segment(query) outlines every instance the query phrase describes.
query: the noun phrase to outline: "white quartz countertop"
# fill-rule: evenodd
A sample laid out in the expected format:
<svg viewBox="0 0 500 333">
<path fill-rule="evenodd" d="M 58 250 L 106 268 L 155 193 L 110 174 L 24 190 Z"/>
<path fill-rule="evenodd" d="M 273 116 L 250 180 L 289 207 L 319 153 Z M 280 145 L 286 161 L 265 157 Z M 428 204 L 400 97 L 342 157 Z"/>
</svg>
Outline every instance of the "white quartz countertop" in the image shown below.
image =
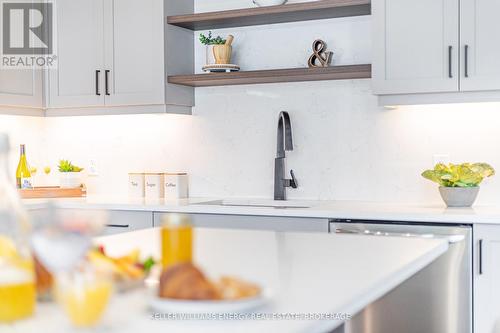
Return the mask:
<svg viewBox="0 0 500 333">
<path fill-rule="evenodd" d="M 206 229 L 196 229 L 195 234 L 195 261 L 210 276 L 231 275 L 255 282 L 264 288 L 270 300 L 264 307 L 254 310 L 259 313 L 355 314 L 412 276 L 447 251 L 448 243 L 441 239 L 414 239 L 394 237 L 378 237 L 313 233 L 282 233 L 259 231 L 245 231 Z M 101 325 L 96 332 L 125 333 L 139 332 L 156 333 L 172 332 L 179 333 L 251 333 L 275 333 L 279 332 L 296 333 L 323 333 L 331 331 L 342 324 L 343 320 L 297 320 L 191 321 L 153 320 L 153 310 L 147 305 L 153 292 L 143 289 L 134 292 L 115 296 Z M 53 304 L 44 304 L 39 306 L 35 317 L 12 325 L 0 327 L 0 332 L 27 333 L 49 332 L 54 333 L 69 333 L 74 331 L 58 307 Z M 113 255 L 138 247 L 146 254 L 159 255 L 159 229 L 149 229 L 102 238 L 108 252 Z"/>
<path fill-rule="evenodd" d="M 479 205 L 472 208 L 447 208 L 442 204 L 431 205 L 376 202 L 344 201 L 289 201 L 292 205 L 305 206 L 309 208 L 284 208 L 262 207 L 232 206 L 209 205 L 203 203 L 221 200 L 217 198 L 196 198 L 173 201 L 158 200 L 154 201 L 148 201 L 141 199 L 130 199 L 125 197 L 99 196 L 92 196 L 87 198 L 65 199 L 57 199 L 53 201 L 60 207 L 75 209 L 99 209 L 120 210 L 212 214 L 244 215 L 255 216 L 303 217 L 312 218 L 341 219 L 388 221 L 419 222 L 453 223 L 468 224 L 480 223 L 495 224 L 500 223 L 500 206 L 483 206 Z M 35 209 L 42 206 L 47 200 L 30 199 L 24 201 L 28 209 Z"/>
</svg>

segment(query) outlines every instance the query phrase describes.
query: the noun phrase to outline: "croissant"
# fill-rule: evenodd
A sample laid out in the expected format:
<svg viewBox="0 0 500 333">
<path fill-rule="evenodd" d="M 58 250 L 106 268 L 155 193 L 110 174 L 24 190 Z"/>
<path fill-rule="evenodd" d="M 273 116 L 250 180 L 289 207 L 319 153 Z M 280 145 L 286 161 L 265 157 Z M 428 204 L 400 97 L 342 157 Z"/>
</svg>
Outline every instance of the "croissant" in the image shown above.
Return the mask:
<svg viewBox="0 0 500 333">
<path fill-rule="evenodd" d="M 191 263 L 182 263 L 173 266 L 163 271 L 160 277 L 159 297 L 163 298 L 167 298 L 187 300 L 217 300 L 221 298 L 220 292 L 218 290 L 204 275 L 204 274 Z"/>
</svg>

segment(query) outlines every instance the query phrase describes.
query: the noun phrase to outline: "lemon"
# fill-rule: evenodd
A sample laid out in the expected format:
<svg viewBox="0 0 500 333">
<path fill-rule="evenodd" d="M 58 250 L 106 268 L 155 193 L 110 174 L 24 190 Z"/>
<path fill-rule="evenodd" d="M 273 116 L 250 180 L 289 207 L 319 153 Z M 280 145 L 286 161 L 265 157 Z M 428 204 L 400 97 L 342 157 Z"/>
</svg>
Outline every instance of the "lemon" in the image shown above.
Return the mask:
<svg viewBox="0 0 500 333">
<path fill-rule="evenodd" d="M 140 254 L 140 250 L 138 249 L 134 249 L 134 250 L 128 253 L 127 255 L 113 259 L 116 261 L 129 262 L 127 263 L 133 264 L 137 263 L 139 260 Z"/>
</svg>

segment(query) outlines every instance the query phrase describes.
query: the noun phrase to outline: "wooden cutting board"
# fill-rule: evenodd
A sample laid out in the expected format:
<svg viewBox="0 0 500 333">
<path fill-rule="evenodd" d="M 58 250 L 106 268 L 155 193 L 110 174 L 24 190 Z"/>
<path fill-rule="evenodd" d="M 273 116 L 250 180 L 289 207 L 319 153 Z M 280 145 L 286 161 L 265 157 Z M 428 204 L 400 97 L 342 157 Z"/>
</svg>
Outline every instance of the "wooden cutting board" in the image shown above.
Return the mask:
<svg viewBox="0 0 500 333">
<path fill-rule="evenodd" d="M 32 189 L 28 189 L 18 190 L 20 195 L 22 199 L 48 198 L 67 198 L 86 197 L 86 188 L 84 187 L 69 189 L 57 187 L 36 187 Z"/>
</svg>

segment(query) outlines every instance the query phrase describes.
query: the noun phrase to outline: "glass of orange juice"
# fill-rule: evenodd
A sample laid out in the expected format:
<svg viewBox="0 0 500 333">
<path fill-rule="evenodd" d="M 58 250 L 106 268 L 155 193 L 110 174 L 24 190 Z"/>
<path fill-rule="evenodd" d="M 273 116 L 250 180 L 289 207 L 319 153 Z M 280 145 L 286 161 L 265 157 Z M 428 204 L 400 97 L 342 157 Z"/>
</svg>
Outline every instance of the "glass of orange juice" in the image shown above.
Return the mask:
<svg viewBox="0 0 500 333">
<path fill-rule="evenodd" d="M 164 269 L 179 263 L 190 262 L 192 261 L 193 244 L 193 229 L 189 216 L 180 214 L 167 214 L 162 222 L 161 234 L 162 256 L 162 266 Z"/>
<path fill-rule="evenodd" d="M 94 271 L 86 267 L 84 270 L 75 272 L 68 274 L 59 274 L 56 279 L 55 295 L 58 302 L 62 307 L 75 327 L 87 328 L 96 326 L 100 321 L 106 309 L 112 294 L 112 282 L 110 277 Z"/>
<path fill-rule="evenodd" d="M 31 259 L 22 257 L 12 246 L 12 252 L 8 253 L 11 246 L 9 240 L 0 236 L 0 323 L 5 322 L 11 322 L 31 316 L 34 312 L 36 300 L 36 291 L 33 264 Z"/>
</svg>

